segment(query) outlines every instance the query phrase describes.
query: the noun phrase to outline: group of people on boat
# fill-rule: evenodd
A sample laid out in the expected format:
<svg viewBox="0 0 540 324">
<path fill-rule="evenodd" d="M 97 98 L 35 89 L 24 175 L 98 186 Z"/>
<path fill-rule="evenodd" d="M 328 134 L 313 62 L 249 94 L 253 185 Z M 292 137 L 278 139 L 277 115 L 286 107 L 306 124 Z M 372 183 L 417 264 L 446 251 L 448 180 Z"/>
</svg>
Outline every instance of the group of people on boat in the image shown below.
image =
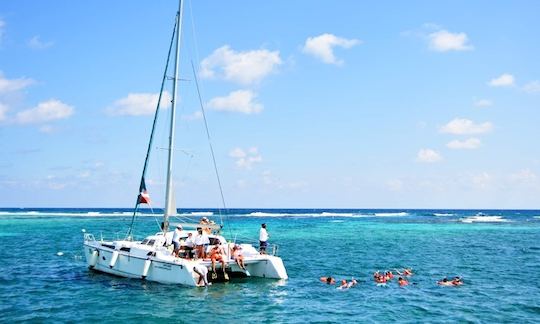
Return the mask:
<svg viewBox="0 0 540 324">
<path fill-rule="evenodd" d="M 217 279 L 216 265 L 221 264 L 224 280 L 230 280 L 226 271 L 228 259 L 233 260 L 248 276 L 249 273 L 245 265 L 242 246 L 237 244 L 228 244 L 222 243 L 214 239 L 212 244 L 208 234 L 211 234 L 211 228 L 203 226 L 209 224 L 215 224 L 204 217 L 198 222 L 202 227 L 198 227 L 195 235 L 191 232 L 184 232 L 181 224 L 177 225 L 172 236 L 172 256 L 190 259 L 194 258 L 206 260 L 211 260 L 211 275 L 213 280 Z M 269 237 L 266 224 L 262 223 L 259 233 L 259 252 L 266 255 L 267 242 Z M 210 269 L 200 264 L 194 267 L 193 271 L 199 275 L 198 285 L 208 285 L 208 281 L 207 276 Z"/>
</svg>

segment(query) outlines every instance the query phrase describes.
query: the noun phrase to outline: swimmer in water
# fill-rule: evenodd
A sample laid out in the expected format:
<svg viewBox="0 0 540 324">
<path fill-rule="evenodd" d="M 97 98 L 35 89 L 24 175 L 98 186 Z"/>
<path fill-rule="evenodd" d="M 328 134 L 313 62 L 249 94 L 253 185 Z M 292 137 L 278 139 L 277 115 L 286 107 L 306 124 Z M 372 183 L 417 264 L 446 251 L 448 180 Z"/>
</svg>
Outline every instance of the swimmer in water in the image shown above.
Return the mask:
<svg viewBox="0 0 540 324">
<path fill-rule="evenodd" d="M 405 279 L 401 277 L 399 277 L 398 280 L 399 287 L 400 285 L 401 287 L 409 285 L 409 282 Z"/>
<path fill-rule="evenodd" d="M 352 279 L 347 285 L 347 288 L 350 288 L 356 285 L 357 284 L 357 280 L 353 278 Z"/>
<path fill-rule="evenodd" d="M 402 271 L 404 272 L 401 272 L 397 269 L 395 269 L 395 270 L 398 275 L 405 276 L 412 276 L 413 274 L 412 269 L 410 268 L 406 268 Z"/>
<path fill-rule="evenodd" d="M 449 281 L 446 277 L 444 278 L 443 279 L 438 281 L 437 284 L 441 286 L 453 286 L 453 285 L 452 281 Z"/>
<path fill-rule="evenodd" d="M 463 283 L 462 279 L 458 276 L 456 277 L 452 280 L 452 284 L 455 286 L 459 286 L 463 284 Z"/>
<path fill-rule="evenodd" d="M 341 285 L 337 288 L 340 289 L 345 289 L 349 288 L 348 285 L 347 281 L 344 279 L 342 280 L 341 281 Z"/>
<path fill-rule="evenodd" d="M 326 277 L 322 277 L 321 276 L 320 281 L 330 285 L 336 284 L 334 283 L 336 282 L 334 278 L 330 276 Z"/>
</svg>

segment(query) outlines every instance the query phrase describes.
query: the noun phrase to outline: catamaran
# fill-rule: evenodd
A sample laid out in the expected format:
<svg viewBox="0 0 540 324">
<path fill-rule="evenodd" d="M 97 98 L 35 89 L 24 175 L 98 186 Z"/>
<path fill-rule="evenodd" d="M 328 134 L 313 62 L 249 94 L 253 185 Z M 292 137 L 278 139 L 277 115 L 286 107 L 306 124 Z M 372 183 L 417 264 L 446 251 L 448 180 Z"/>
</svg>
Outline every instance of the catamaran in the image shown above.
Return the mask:
<svg viewBox="0 0 540 324">
<path fill-rule="evenodd" d="M 222 281 L 237 277 L 249 278 L 256 277 L 279 279 L 288 279 L 287 273 L 282 260 L 277 254 L 275 248 L 268 254 L 261 254 L 252 244 L 227 241 L 221 234 L 222 225 L 209 222 L 186 222 L 179 224 L 170 224 L 169 219 L 177 215 L 173 186 L 173 163 L 175 132 L 175 113 L 178 94 L 179 66 L 183 5 L 184 1 L 180 0 L 174 26 L 156 110 L 135 206 L 129 230 L 123 239 L 112 240 L 96 239 L 93 234 L 84 232 L 84 252 L 88 267 L 96 271 L 129 278 L 135 278 L 167 284 L 179 284 L 194 287 L 204 285 L 205 280 L 200 280 L 202 276 L 206 276 L 206 271 L 200 271 L 201 267 L 207 269 L 212 268 L 212 262 L 202 254 L 193 258 L 188 251 L 173 251 L 171 245 L 173 234 L 172 228 L 192 229 L 183 231 L 176 239 L 182 242 L 188 241 L 188 236 L 196 236 L 202 231 L 207 232 L 207 244 L 201 246 L 207 253 L 217 245 L 222 251 L 225 263 L 218 263 L 216 271 L 210 271 L 209 281 Z M 158 232 L 139 241 L 134 239 L 133 226 L 141 204 L 150 203 L 145 180 L 161 100 L 167 78 L 167 71 L 174 44 L 175 49 L 174 66 L 174 76 L 172 80 L 172 97 L 170 114 L 168 152 L 164 210 L 162 222 Z M 233 254 L 240 246 L 244 264 L 233 261 Z M 215 167 L 217 177 L 219 182 L 219 176 Z M 204 120 L 206 127 L 206 116 Z"/>
</svg>

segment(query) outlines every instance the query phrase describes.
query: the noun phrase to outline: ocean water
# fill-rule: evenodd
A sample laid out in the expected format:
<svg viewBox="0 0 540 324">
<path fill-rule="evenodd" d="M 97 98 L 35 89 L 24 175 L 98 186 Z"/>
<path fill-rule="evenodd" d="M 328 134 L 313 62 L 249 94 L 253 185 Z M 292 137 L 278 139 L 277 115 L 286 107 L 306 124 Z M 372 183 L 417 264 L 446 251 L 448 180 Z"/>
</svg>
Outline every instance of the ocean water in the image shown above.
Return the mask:
<svg viewBox="0 0 540 324">
<path fill-rule="evenodd" d="M 193 322 L 208 321 L 229 323 L 248 322 L 480 322 L 540 323 L 540 211 L 474 210 L 229 210 L 224 216 L 226 228 L 223 235 L 241 240 L 257 240 L 260 223 L 267 223 L 271 243 L 277 244 L 290 278 L 283 281 L 262 279 L 252 280 L 238 280 L 205 288 L 187 288 L 116 277 L 88 270 L 82 255 L 82 229 L 99 236 L 111 237 L 124 234 L 131 218 L 128 209 L 0 209 L 0 238 L 3 247 L 0 262 L 0 312 L 2 322 L 26 321 L 49 322 Z M 373 272 L 406 267 L 413 267 L 412 285 L 401 288 L 393 281 L 385 287 L 377 287 L 371 279 Z M 141 237 L 156 232 L 159 217 L 146 210 L 137 220 L 136 233 Z M 359 285 L 344 291 L 319 282 L 319 277 L 329 275 L 342 279 L 357 278 Z M 458 275 L 463 277 L 465 284 L 459 287 L 441 287 L 436 285 L 437 280 Z M 214 210 L 182 210 L 185 216 L 198 217 L 204 215 L 219 221 L 219 212 Z"/>
</svg>

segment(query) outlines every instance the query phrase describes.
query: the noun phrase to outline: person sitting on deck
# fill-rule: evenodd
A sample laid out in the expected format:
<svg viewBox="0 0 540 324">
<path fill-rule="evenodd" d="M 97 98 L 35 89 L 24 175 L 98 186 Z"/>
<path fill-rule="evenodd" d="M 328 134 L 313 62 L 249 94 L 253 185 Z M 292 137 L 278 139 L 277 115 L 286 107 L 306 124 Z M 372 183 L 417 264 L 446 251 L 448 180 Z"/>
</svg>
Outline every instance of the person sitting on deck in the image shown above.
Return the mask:
<svg viewBox="0 0 540 324">
<path fill-rule="evenodd" d="M 210 220 L 206 217 L 202 217 L 199 223 L 204 225 L 208 224 L 212 224 L 215 222 L 208 221 Z M 207 227 L 202 227 L 204 232 L 207 234 L 211 234 L 211 228 Z"/>
<path fill-rule="evenodd" d="M 224 257 L 222 254 L 221 248 L 219 245 L 215 245 L 211 250 L 210 253 L 210 257 L 212 265 L 212 279 L 216 279 L 217 278 L 216 267 L 216 261 L 220 262 L 221 263 L 224 276 L 225 280 L 228 280 L 228 276 L 226 272 L 226 265 L 227 265 Z"/>
<path fill-rule="evenodd" d="M 185 256 L 186 258 L 191 259 L 193 256 L 193 250 L 195 246 L 194 241 L 193 234 L 190 232 L 189 234 L 188 232 L 188 236 L 181 246 L 181 250 L 182 248 L 185 252 Z"/>
<path fill-rule="evenodd" d="M 232 259 L 236 261 L 236 262 L 240 268 L 246 271 L 247 270 L 244 263 L 244 258 L 242 254 L 242 249 L 240 245 L 234 245 L 232 249 Z"/>
</svg>

